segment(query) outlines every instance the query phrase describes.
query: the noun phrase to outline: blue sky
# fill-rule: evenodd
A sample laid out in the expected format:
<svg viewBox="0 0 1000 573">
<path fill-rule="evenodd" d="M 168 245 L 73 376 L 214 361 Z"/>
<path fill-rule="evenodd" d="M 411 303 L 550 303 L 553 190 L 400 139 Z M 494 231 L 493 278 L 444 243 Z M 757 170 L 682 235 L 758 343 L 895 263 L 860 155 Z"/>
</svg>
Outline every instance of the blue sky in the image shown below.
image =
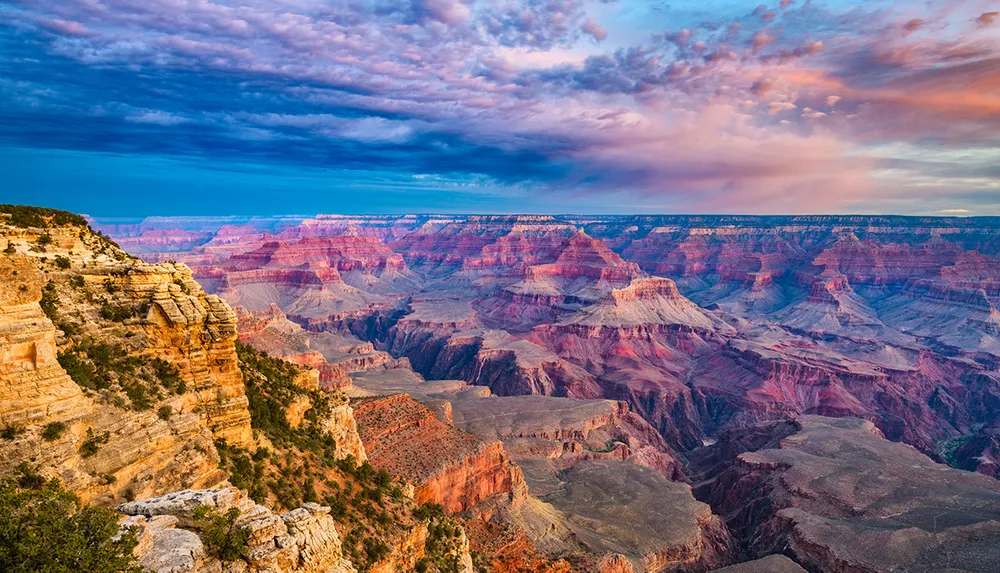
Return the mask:
<svg viewBox="0 0 1000 573">
<path fill-rule="evenodd" d="M 98 215 L 443 212 L 662 212 L 1000 214 L 1000 20 L 994 0 L 904 2 L 810 1 L 462 0 L 35 0 L 0 3 L 0 201 L 42 204 Z"/>
</svg>

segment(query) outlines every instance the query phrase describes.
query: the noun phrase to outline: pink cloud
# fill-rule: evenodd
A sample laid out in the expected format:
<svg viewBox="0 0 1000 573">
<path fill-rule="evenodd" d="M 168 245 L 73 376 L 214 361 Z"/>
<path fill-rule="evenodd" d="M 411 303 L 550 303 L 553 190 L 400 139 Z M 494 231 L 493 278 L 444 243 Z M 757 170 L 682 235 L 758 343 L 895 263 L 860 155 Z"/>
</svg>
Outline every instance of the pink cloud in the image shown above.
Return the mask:
<svg viewBox="0 0 1000 573">
<path fill-rule="evenodd" d="M 582 27 L 582 31 L 592 37 L 599 42 L 607 38 L 607 31 L 601 24 L 591 18 L 588 18 Z"/>
</svg>

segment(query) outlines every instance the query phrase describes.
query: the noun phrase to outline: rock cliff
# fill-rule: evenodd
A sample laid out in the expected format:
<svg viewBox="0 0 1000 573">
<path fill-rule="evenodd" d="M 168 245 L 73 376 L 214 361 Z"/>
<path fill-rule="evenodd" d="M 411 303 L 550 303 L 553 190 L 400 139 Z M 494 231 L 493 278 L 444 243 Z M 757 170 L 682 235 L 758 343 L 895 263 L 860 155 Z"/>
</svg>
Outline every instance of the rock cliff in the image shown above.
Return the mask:
<svg viewBox="0 0 1000 573">
<path fill-rule="evenodd" d="M 4 358 L 0 376 L 0 415 L 15 437 L 0 444 L 0 467 L 8 471 L 21 460 L 32 459 L 47 473 L 59 477 L 86 500 L 104 503 L 125 497 L 151 495 L 185 486 L 204 487 L 223 482 L 212 440 L 218 438 L 239 442 L 251 440 L 249 414 L 234 350 L 235 317 L 225 302 L 201 292 L 186 266 L 148 265 L 124 255 L 111 243 L 82 226 L 57 226 L 27 229 L 0 225 L 0 231 L 15 251 L 0 257 L 0 264 L 13 278 L 0 284 L 0 317 Z"/>
<path fill-rule="evenodd" d="M 415 501 L 440 503 L 448 513 L 466 512 L 493 496 L 502 496 L 515 503 L 525 495 L 524 482 L 520 471 L 510 460 L 501 442 L 485 440 L 458 430 L 442 422 L 427 408 L 405 394 L 387 397 L 362 400 L 355 405 L 355 414 L 363 443 L 372 464 L 416 485 Z"/>
</svg>

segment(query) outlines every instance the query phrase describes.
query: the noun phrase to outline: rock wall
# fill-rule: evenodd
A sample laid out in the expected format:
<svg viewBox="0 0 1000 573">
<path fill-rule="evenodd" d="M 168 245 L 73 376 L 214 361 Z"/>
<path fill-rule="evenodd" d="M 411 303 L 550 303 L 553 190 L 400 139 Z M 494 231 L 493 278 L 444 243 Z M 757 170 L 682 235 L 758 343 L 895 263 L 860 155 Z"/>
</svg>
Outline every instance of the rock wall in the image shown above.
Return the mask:
<svg viewBox="0 0 1000 573">
<path fill-rule="evenodd" d="M 225 482 L 212 439 L 223 438 L 238 444 L 252 441 L 246 400 L 234 350 L 235 316 L 224 302 L 201 291 L 186 266 L 150 265 L 136 261 L 85 228 L 17 229 L 0 225 L 0 234 L 12 244 L 16 253 L 0 255 L 0 272 L 12 278 L 0 284 L 0 424 L 11 428 L 13 439 L 0 441 L 0 473 L 10 473 L 20 461 L 30 460 L 46 475 L 58 477 L 86 502 L 105 504 L 126 498 L 154 495 L 182 487 L 212 487 Z M 153 389 L 152 404 L 142 408 L 130 407 L 113 370 L 99 383 L 103 389 L 81 387 L 64 370 L 56 356 L 83 343 L 117 349 L 139 363 L 160 357 L 174 368 L 190 390 L 179 394 Z M 58 331 L 40 305 L 44 285 L 47 307 L 69 332 Z M 125 318 L 108 318 L 118 308 L 130 310 Z M 144 316 L 135 316 L 136 309 L 149 309 Z"/>
<path fill-rule="evenodd" d="M 6 277 L 0 284 L 0 425 L 44 424 L 56 420 L 71 420 L 86 416 L 89 406 L 80 389 L 69 377 L 57 361 L 56 330 L 39 305 L 42 294 L 43 279 L 26 258 L 2 256 L 0 260 L 0 276 Z"/>
<path fill-rule="evenodd" d="M 146 269 L 134 270 L 127 277 L 126 282 L 133 292 L 140 293 L 145 289 L 136 288 L 139 276 L 149 282 L 149 275 L 156 275 L 162 269 L 169 273 L 171 282 L 160 282 L 153 287 L 152 304 L 144 322 L 148 345 L 147 352 L 175 364 L 194 391 L 189 404 L 201 412 L 206 423 L 216 437 L 235 445 L 247 445 L 253 442 L 247 399 L 236 357 L 235 342 L 237 338 L 236 317 L 229 305 L 216 296 L 205 294 L 194 280 L 187 266 L 163 264 L 160 269 Z"/>
<path fill-rule="evenodd" d="M 414 499 L 418 502 L 433 502 L 441 504 L 449 514 L 468 511 L 487 499 L 498 494 L 515 501 L 522 499 L 526 493 L 521 471 L 512 463 L 499 441 L 487 441 L 456 429 L 438 420 L 431 411 L 405 394 L 360 401 L 354 406 L 360 433 L 370 461 L 374 466 L 413 483 L 416 487 Z"/>
</svg>

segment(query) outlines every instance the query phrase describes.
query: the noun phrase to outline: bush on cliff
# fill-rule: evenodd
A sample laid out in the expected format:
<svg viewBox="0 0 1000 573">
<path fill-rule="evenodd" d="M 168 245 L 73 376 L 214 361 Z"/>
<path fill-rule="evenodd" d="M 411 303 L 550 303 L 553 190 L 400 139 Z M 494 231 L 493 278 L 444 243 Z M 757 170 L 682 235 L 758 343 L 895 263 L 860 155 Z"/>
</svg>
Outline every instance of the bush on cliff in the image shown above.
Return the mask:
<svg viewBox="0 0 1000 573">
<path fill-rule="evenodd" d="M 110 388 L 113 380 L 117 383 L 128 397 L 132 408 L 138 410 L 150 410 L 163 396 L 162 390 L 176 394 L 183 394 L 186 390 L 186 385 L 173 365 L 164 360 L 127 352 L 121 345 L 101 342 L 88 338 L 78 342 L 74 347 L 58 352 L 57 360 L 71 378 L 81 387 L 91 390 L 102 390 Z"/>
<path fill-rule="evenodd" d="M 27 227 L 46 228 L 50 226 L 61 226 L 70 225 L 84 227 L 88 226 L 86 219 L 79 215 L 65 211 L 49 208 L 20 205 L 0 204 L 0 214 L 9 215 L 10 217 L 7 224 L 17 227 Z M 0 221 L 4 220 L 0 216 Z"/>
<path fill-rule="evenodd" d="M 250 533 L 235 524 L 241 513 L 238 508 L 231 508 L 225 513 L 219 513 L 216 508 L 202 504 L 195 509 L 193 516 L 201 538 L 209 554 L 225 562 L 234 561 L 242 556 L 245 551 Z"/>
<path fill-rule="evenodd" d="M 321 391 L 309 391 L 295 384 L 295 378 L 303 371 L 302 367 L 258 351 L 247 345 L 237 342 L 236 346 L 239 363 L 245 382 L 252 427 L 262 432 L 274 443 L 280 445 L 291 444 L 301 449 L 317 453 L 328 451 L 331 455 L 335 445 L 331 438 L 321 428 L 321 422 L 331 411 L 331 394 Z M 309 396 L 311 406 L 304 414 L 305 424 L 293 430 L 287 418 L 287 409 L 299 396 Z"/>
<path fill-rule="evenodd" d="M 60 302 L 53 283 L 49 282 L 42 289 L 42 295 L 39 304 L 46 316 L 54 322 L 57 320 L 57 307 L 59 306 Z"/>
<path fill-rule="evenodd" d="M 111 510 L 82 505 L 75 495 L 63 489 L 57 480 L 44 480 L 31 467 L 23 466 L 19 468 L 20 478 L 0 481 L 0 571 L 15 573 L 43 572 L 52 573 L 137 573 L 141 571 L 131 553 L 137 542 L 132 532 L 120 533 L 116 514 Z"/>
</svg>

